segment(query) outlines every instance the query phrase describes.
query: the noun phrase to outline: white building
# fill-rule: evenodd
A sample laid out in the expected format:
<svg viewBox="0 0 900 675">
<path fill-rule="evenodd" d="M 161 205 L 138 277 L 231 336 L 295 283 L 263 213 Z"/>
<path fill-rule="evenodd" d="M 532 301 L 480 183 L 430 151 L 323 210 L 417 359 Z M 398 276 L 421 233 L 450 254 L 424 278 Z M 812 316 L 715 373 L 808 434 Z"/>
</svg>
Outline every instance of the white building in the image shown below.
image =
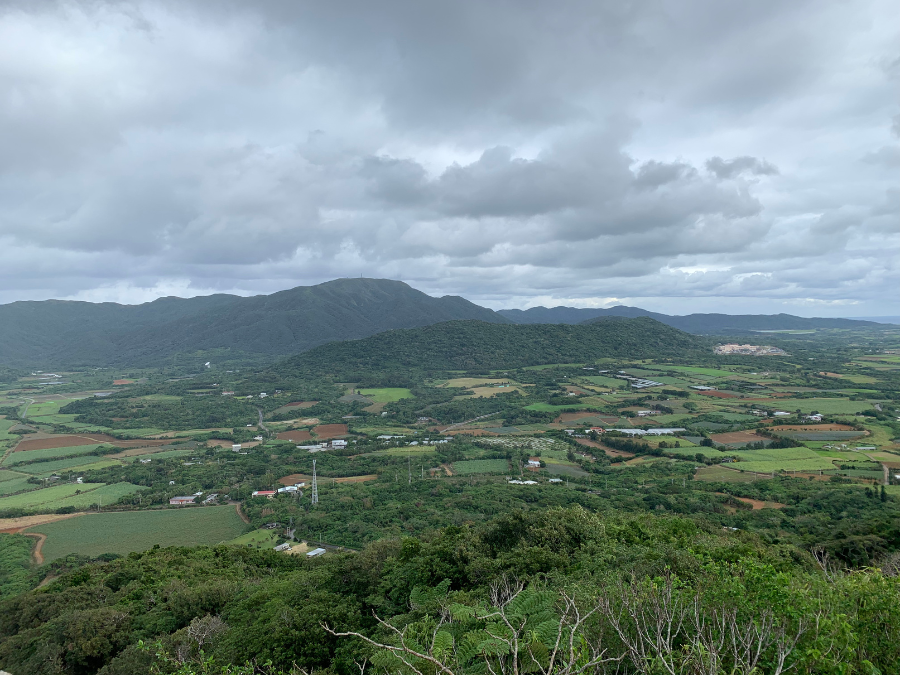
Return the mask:
<svg viewBox="0 0 900 675">
<path fill-rule="evenodd" d="M 318 557 L 326 553 L 326 550 L 323 548 L 316 548 L 306 553 L 308 558 Z"/>
</svg>

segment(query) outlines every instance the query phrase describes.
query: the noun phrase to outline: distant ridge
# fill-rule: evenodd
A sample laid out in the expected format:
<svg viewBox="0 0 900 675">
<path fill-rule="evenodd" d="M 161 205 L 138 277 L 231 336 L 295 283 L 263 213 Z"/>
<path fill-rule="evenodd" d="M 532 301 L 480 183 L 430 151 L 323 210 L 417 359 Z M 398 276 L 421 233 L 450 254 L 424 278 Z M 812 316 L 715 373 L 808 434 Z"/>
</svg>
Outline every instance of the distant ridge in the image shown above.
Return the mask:
<svg viewBox="0 0 900 675">
<path fill-rule="evenodd" d="M 574 324 L 589 323 L 608 316 L 634 317 L 645 316 L 683 331 L 704 335 L 729 335 L 769 330 L 797 330 L 823 328 L 883 328 L 884 324 L 871 321 L 837 318 L 807 318 L 786 314 L 762 315 L 731 315 L 718 313 L 672 316 L 627 306 L 616 306 L 608 309 L 559 307 L 550 308 L 537 307 L 526 310 L 500 310 L 496 312 L 516 323 L 524 324 L 545 323 Z"/>
<path fill-rule="evenodd" d="M 310 375 L 330 374 L 340 377 L 353 377 L 375 371 L 407 372 L 411 370 L 429 371 L 502 369 L 554 363 L 581 363 L 599 358 L 681 358 L 711 354 L 711 340 L 683 332 L 646 317 L 633 318 L 606 317 L 587 325 L 538 324 L 520 325 L 501 325 L 475 321 L 453 321 L 420 328 L 388 331 L 359 340 L 330 343 L 290 358 L 275 368 L 279 374 Z"/>
<path fill-rule="evenodd" d="M 331 341 L 362 338 L 388 329 L 417 327 L 445 321 L 472 319 L 506 324 L 510 320 L 457 296 L 434 298 L 397 280 L 350 278 L 251 297 L 220 294 L 187 299 L 163 298 L 139 305 L 48 300 L 0 305 L 0 366 L 53 368 L 108 365 L 159 366 L 170 362 L 174 355 L 216 352 L 220 359 L 260 358 L 270 360 L 294 354 Z"/>
</svg>

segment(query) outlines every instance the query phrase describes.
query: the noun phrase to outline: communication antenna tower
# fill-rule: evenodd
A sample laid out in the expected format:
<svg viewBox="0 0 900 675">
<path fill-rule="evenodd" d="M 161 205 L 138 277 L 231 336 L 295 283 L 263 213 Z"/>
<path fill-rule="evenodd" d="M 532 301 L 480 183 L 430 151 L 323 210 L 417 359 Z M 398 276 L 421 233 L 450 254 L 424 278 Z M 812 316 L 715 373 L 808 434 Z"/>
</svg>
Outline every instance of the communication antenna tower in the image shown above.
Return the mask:
<svg viewBox="0 0 900 675">
<path fill-rule="evenodd" d="M 313 506 L 317 505 L 319 501 L 318 496 L 317 482 L 316 471 L 316 460 L 313 460 L 313 471 L 311 491 L 311 503 Z"/>
</svg>

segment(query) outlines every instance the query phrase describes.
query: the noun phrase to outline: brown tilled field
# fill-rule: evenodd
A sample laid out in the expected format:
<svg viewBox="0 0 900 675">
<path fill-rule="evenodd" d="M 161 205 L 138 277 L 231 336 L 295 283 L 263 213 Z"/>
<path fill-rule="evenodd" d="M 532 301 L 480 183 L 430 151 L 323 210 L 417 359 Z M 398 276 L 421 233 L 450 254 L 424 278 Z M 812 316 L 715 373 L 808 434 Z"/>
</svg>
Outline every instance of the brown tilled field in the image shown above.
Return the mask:
<svg viewBox="0 0 900 675">
<path fill-rule="evenodd" d="M 750 443 L 762 441 L 764 439 L 751 431 L 739 431 L 737 432 L 732 432 L 709 435 L 712 441 L 725 444 L 738 443 Z"/>
<path fill-rule="evenodd" d="M 301 402 L 291 402 L 282 407 L 310 408 L 315 405 L 319 402 L 317 401 L 303 401 Z"/>
<path fill-rule="evenodd" d="M 305 429 L 300 429 L 298 430 L 287 431 L 277 434 L 277 438 L 281 440 L 286 440 L 297 443 L 313 440 L 309 431 Z"/>
<path fill-rule="evenodd" d="M 87 436 L 61 435 L 46 438 L 30 439 L 22 440 L 16 447 L 16 451 L 24 451 L 71 447 L 85 445 L 91 445 L 106 441 L 99 441 Z"/>
<path fill-rule="evenodd" d="M 711 397 L 724 399 L 727 398 L 737 398 L 738 395 L 730 393 L 719 391 L 699 391 L 698 394 Z"/>
<path fill-rule="evenodd" d="M 316 426 L 312 431 L 319 439 L 327 439 L 345 435 L 349 433 L 348 425 L 344 424 L 328 424 Z"/>
</svg>

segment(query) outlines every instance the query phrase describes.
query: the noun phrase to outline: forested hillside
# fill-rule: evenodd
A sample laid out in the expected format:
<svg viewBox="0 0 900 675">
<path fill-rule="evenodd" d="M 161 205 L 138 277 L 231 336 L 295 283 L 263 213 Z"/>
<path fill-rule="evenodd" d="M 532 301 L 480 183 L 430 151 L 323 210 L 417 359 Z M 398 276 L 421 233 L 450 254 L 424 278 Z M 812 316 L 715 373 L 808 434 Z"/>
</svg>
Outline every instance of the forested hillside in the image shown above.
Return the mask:
<svg viewBox="0 0 900 675">
<path fill-rule="evenodd" d="M 248 297 L 217 295 L 187 299 L 165 298 L 139 305 L 58 301 L 18 302 L 0 306 L 0 363 L 21 367 L 54 368 L 93 365 L 155 366 L 169 363 L 175 355 L 196 356 L 197 365 L 206 360 L 269 359 L 296 353 L 330 341 L 360 338 L 390 329 L 416 327 L 460 318 L 505 323 L 509 320 L 457 296 L 431 297 L 398 281 L 370 279 L 340 279 L 315 286 L 296 288 L 268 295 Z"/>
<path fill-rule="evenodd" d="M 498 325 L 475 321 L 454 321 L 416 329 L 391 331 L 360 340 L 328 344 L 288 360 L 278 367 L 279 372 L 345 373 L 415 369 L 420 370 L 480 370 L 510 368 L 551 363 L 580 362 L 606 357 L 657 358 L 675 357 L 684 358 L 701 354 L 710 347 L 707 341 L 672 328 L 648 318 L 624 319 L 611 317 L 587 326 L 553 325 Z"/>
<path fill-rule="evenodd" d="M 900 579 L 874 569 L 847 575 L 801 550 L 678 517 L 603 515 L 575 507 L 506 515 L 480 526 L 448 527 L 435 537 L 384 540 L 358 552 L 309 561 L 273 552 L 234 547 L 156 549 L 70 571 L 48 585 L 0 604 L 0 664 L 14 673 L 129 675 L 148 672 L 223 673 L 321 672 L 348 675 L 363 672 L 435 673 L 658 673 L 890 673 L 900 661 Z M 234 668 L 244 663 L 256 664 L 245 671 Z"/>
</svg>

